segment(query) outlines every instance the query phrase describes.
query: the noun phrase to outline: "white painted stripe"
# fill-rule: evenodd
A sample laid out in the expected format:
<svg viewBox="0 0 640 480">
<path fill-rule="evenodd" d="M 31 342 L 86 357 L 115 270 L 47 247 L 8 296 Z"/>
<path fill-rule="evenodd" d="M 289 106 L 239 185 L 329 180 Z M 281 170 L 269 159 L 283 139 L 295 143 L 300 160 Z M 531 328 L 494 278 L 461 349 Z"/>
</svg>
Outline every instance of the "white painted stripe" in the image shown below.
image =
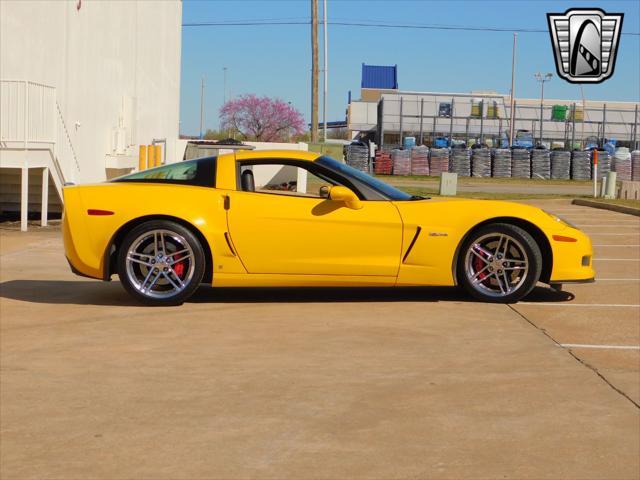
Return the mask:
<svg viewBox="0 0 640 480">
<path fill-rule="evenodd" d="M 628 308 L 640 308 L 640 304 L 584 304 L 572 303 L 550 302 L 518 302 L 517 306 L 518 305 L 530 305 L 541 306 L 564 307 L 595 307 Z"/>
<path fill-rule="evenodd" d="M 569 213 L 585 215 L 590 214 L 613 215 L 624 215 L 619 212 L 611 211 L 606 211 L 603 209 L 581 209 L 575 208 L 577 209 L 570 209 L 548 210 L 551 213 Z"/>
<path fill-rule="evenodd" d="M 600 345 L 578 344 L 559 344 L 559 346 L 566 348 L 574 348 L 597 349 L 610 349 L 631 350 L 640 350 L 640 346 L 632 345 Z"/>
<path fill-rule="evenodd" d="M 597 261 L 628 261 L 639 262 L 640 260 L 640 259 L 636 258 L 595 258 L 592 260 Z"/>
<path fill-rule="evenodd" d="M 597 277 L 596 282 L 605 281 L 625 281 L 629 282 L 640 281 L 640 278 L 598 278 Z"/>
<path fill-rule="evenodd" d="M 640 225 L 617 224 L 576 224 L 576 226 L 581 228 L 590 227 L 594 227 L 601 228 L 605 227 L 610 228 L 636 228 L 640 227 Z"/>
<path fill-rule="evenodd" d="M 640 244 L 593 244 L 593 247 L 640 247 Z"/>
<path fill-rule="evenodd" d="M 597 232 L 593 233 L 589 233 L 590 236 L 600 235 L 603 236 L 630 236 L 628 235 L 639 236 L 640 234 L 638 233 L 612 233 L 600 232 Z"/>
</svg>

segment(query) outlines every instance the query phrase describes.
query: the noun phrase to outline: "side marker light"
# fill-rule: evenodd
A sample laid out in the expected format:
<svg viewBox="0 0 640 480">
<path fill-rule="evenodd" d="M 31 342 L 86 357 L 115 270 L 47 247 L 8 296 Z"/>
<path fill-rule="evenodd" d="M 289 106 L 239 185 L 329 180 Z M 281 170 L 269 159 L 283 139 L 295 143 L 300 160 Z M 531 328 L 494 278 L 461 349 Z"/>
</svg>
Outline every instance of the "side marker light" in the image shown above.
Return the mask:
<svg viewBox="0 0 640 480">
<path fill-rule="evenodd" d="M 561 242 L 577 242 L 577 239 L 572 237 L 565 236 L 559 235 L 554 235 L 552 236 L 553 240 Z"/>
<path fill-rule="evenodd" d="M 103 216 L 114 215 L 114 212 L 112 211 L 97 209 L 88 209 L 87 212 L 88 215 L 99 216 Z"/>
</svg>

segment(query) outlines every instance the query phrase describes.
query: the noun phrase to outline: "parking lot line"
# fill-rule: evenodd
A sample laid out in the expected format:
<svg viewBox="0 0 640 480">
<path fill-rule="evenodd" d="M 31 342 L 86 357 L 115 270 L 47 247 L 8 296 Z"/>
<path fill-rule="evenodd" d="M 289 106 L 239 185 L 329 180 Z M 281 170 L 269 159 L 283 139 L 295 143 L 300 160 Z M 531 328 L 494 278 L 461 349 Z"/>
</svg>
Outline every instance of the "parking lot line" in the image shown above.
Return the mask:
<svg viewBox="0 0 640 480">
<path fill-rule="evenodd" d="M 624 308 L 622 307 L 631 308 L 640 308 L 640 304 L 587 304 L 569 303 L 547 302 L 518 302 L 518 305 L 530 305 L 541 306 L 564 307 L 607 307 Z"/>
<path fill-rule="evenodd" d="M 594 244 L 591 246 L 596 247 L 640 247 L 640 244 Z"/>
<path fill-rule="evenodd" d="M 623 281 L 627 282 L 636 281 L 640 281 L 640 278 L 597 278 L 596 281 Z"/>
<path fill-rule="evenodd" d="M 578 344 L 559 344 L 559 346 L 567 348 L 580 348 L 603 349 L 611 349 L 632 350 L 640 350 L 640 346 L 632 345 L 600 345 Z"/>
<path fill-rule="evenodd" d="M 598 258 L 594 257 L 594 261 L 640 261 L 640 259 L 636 258 Z"/>
</svg>

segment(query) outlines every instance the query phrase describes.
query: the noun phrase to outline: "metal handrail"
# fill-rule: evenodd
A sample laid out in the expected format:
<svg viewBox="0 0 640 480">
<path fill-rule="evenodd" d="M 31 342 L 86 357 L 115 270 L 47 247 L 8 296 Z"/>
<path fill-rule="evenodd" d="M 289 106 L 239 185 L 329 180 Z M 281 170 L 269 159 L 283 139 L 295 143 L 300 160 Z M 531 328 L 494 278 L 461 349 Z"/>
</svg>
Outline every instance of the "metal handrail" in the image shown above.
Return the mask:
<svg viewBox="0 0 640 480">
<path fill-rule="evenodd" d="M 80 167 L 74 147 L 72 142 L 63 116 L 59 105 L 56 100 L 56 105 L 59 118 L 61 121 L 65 134 L 68 144 L 71 150 L 74 160 L 76 167 L 80 172 Z"/>
</svg>

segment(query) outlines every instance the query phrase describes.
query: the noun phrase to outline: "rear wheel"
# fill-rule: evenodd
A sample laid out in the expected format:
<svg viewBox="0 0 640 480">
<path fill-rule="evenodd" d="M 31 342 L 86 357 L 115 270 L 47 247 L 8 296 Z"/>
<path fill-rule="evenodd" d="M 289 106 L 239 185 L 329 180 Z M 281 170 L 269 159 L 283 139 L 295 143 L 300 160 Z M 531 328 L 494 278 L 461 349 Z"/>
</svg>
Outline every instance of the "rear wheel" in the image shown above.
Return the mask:
<svg viewBox="0 0 640 480">
<path fill-rule="evenodd" d="M 471 295 L 486 302 L 503 303 L 511 303 L 516 302 L 528 294 L 535 286 L 541 274 L 542 258 L 538 245 L 529 233 L 519 227 L 508 224 L 490 224 L 479 229 L 471 234 L 462 247 L 458 263 L 458 281 Z"/>
<path fill-rule="evenodd" d="M 186 228 L 174 222 L 158 220 L 153 220 L 142 224 L 131 230 L 124 239 L 118 253 L 118 271 L 121 282 L 126 290 L 134 297 L 145 304 L 154 305 L 179 305 L 191 296 L 201 282 L 204 272 L 205 255 L 198 239 Z"/>
</svg>

